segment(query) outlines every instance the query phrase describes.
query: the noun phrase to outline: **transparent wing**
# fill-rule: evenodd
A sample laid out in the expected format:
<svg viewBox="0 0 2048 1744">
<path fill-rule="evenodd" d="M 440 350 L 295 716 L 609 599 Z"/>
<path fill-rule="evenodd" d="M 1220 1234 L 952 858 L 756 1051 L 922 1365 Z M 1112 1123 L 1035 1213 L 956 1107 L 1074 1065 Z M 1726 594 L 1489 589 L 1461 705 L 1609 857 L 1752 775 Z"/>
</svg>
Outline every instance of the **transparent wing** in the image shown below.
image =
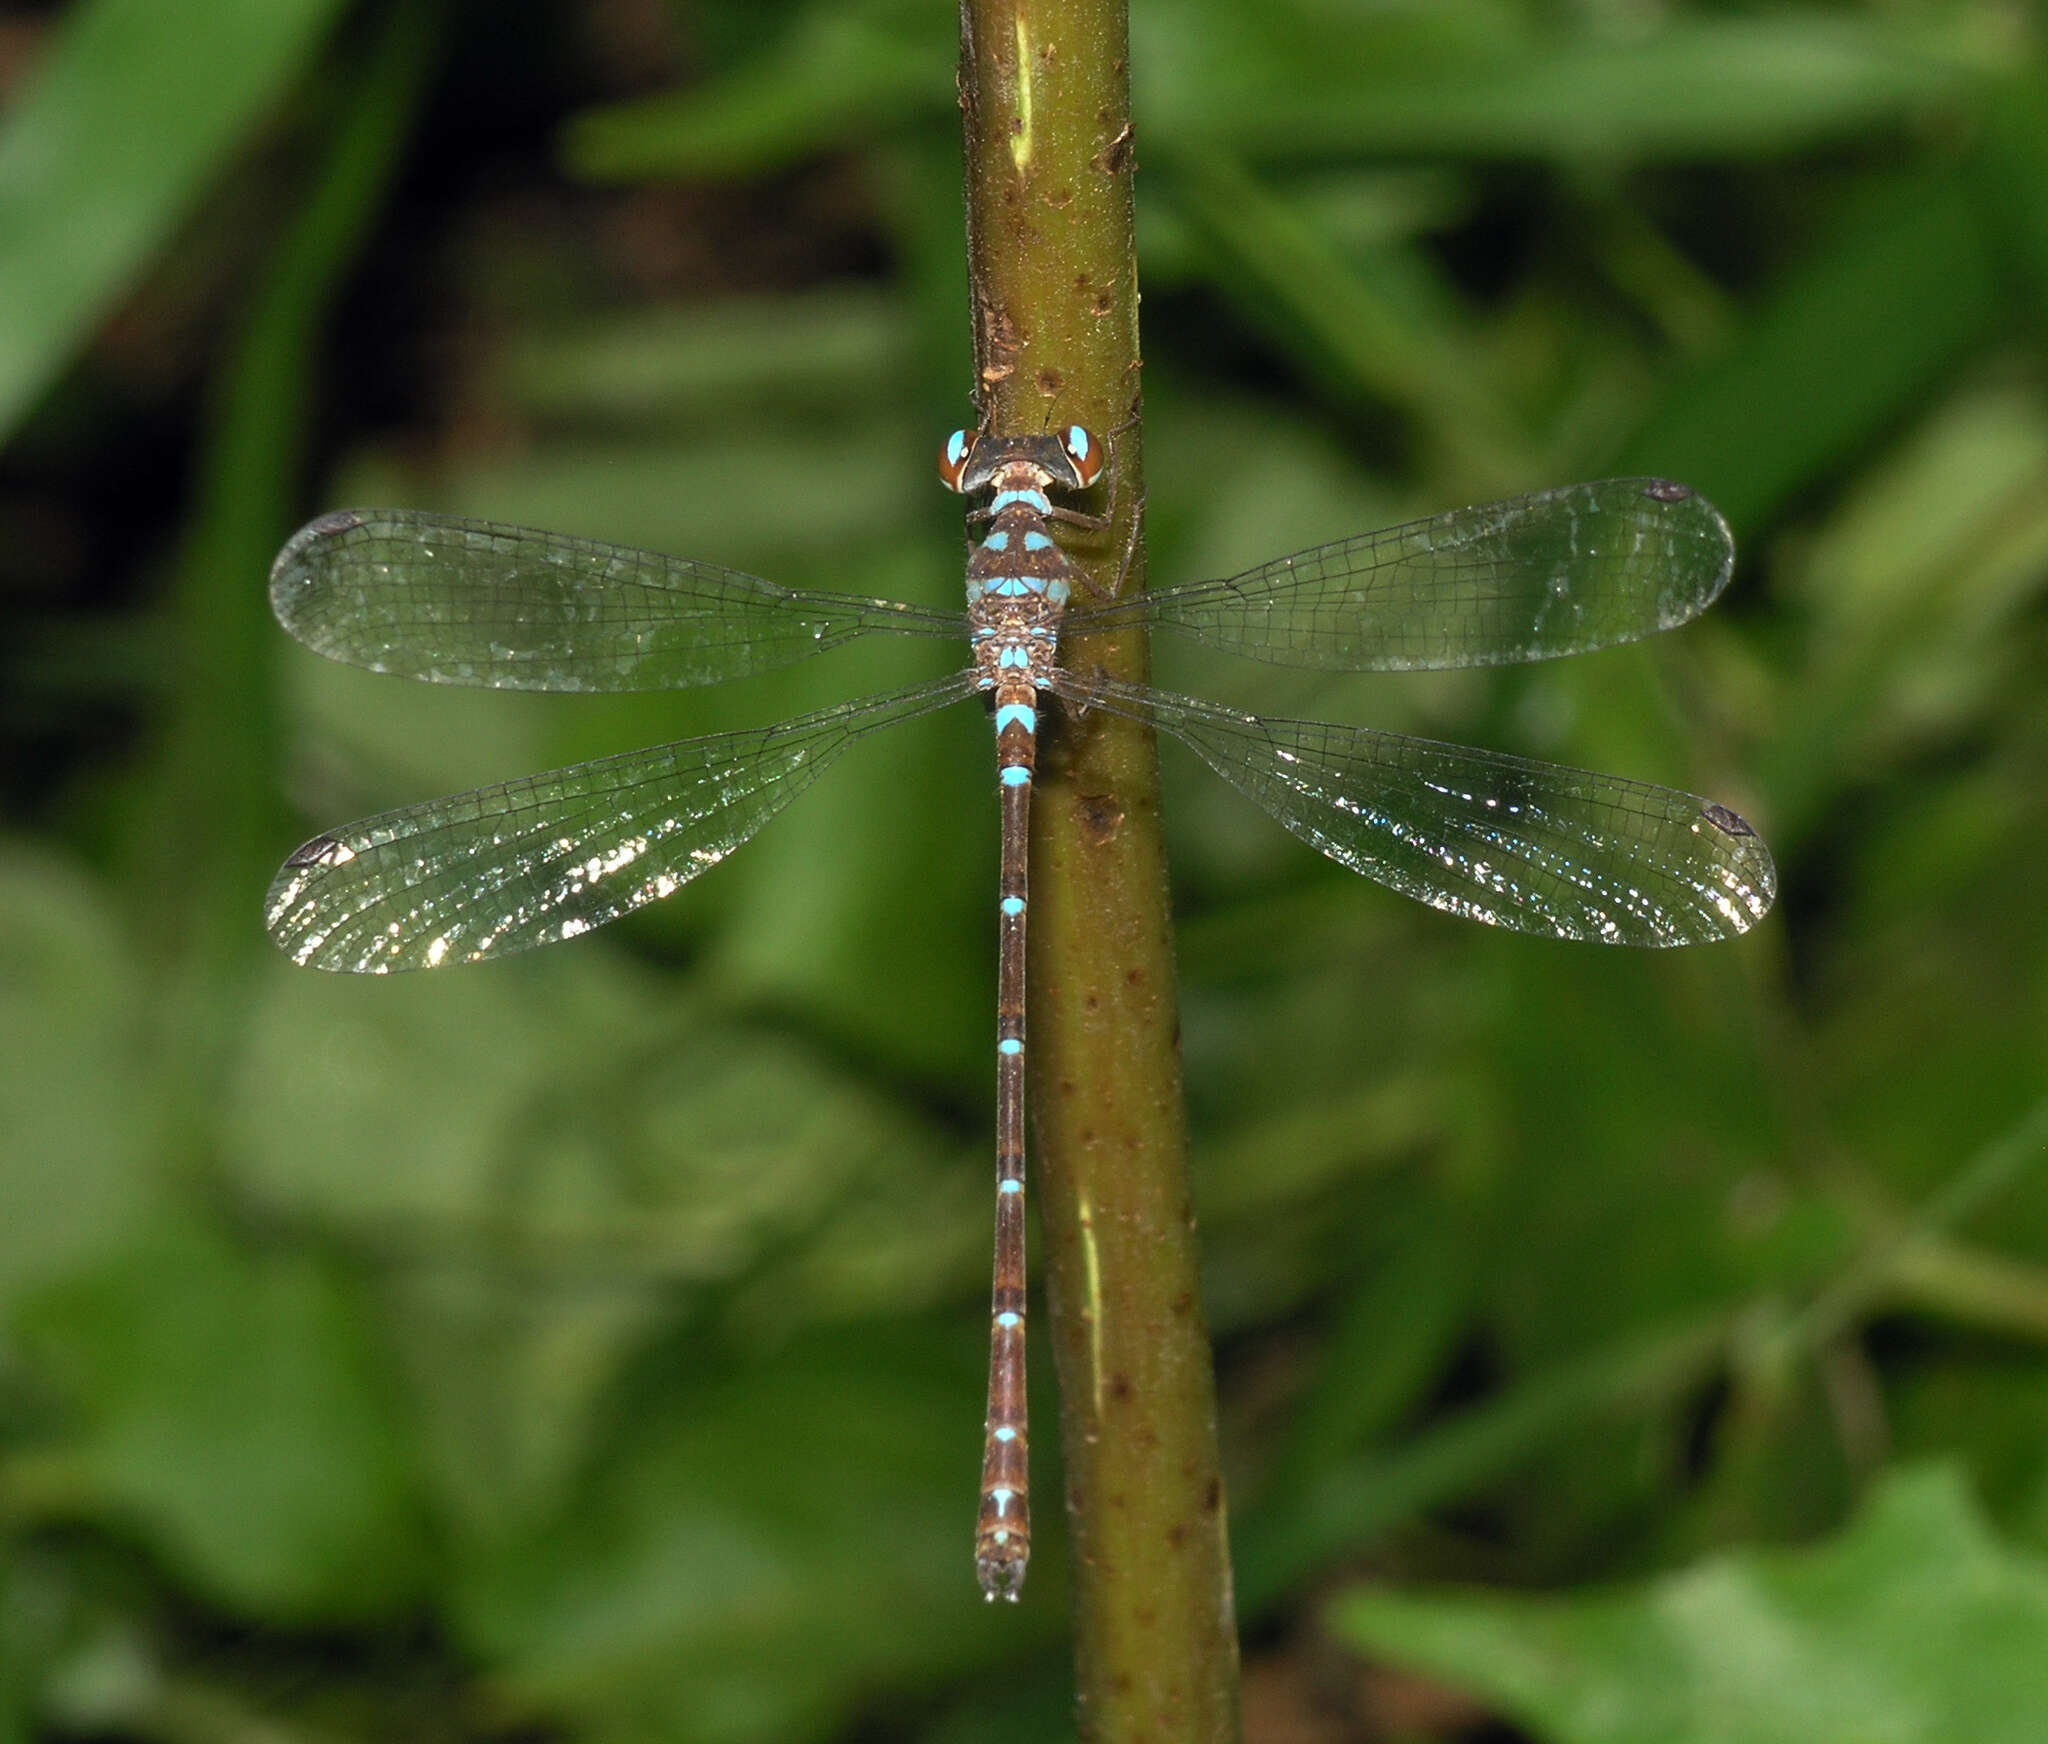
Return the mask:
<svg viewBox="0 0 2048 1744">
<path fill-rule="evenodd" d="M 1764 843 L 1744 820 L 1725 807 L 1664 787 L 1369 729 L 1257 717 L 1143 687 L 1060 674 L 1053 686 L 1064 699 L 1144 721 L 1185 742 L 1224 778 L 1297 835 L 1339 863 L 1436 908 L 1522 932 L 1612 944 L 1670 946 L 1722 940 L 1745 932 L 1770 909 L 1776 890 L 1775 868 Z"/>
<path fill-rule="evenodd" d="M 1285 665 L 1351 671 L 1487 666 L 1553 658 L 1642 638 L 1695 617 L 1721 592 L 1733 568 L 1733 539 L 1718 510 L 1687 487 L 1651 478 L 1581 484 L 1439 516 L 1305 550 L 1222 580 L 1193 582 L 1069 612 L 1071 633 L 1158 626 L 1249 656 Z"/>
<path fill-rule="evenodd" d="M 544 532 L 401 510 L 344 510 L 314 520 L 289 539 L 272 568 L 271 599 L 277 619 L 296 639 L 329 658 L 372 670 L 453 684 L 554 691 L 627 691 L 694 686 L 770 670 L 871 632 L 964 637 L 964 619 L 885 601 L 790 589 L 718 566 Z"/>
<path fill-rule="evenodd" d="M 852 743 L 883 726 L 922 715 L 974 693 L 975 677 L 966 671 L 935 682 L 852 703 L 763 729 L 720 734 L 618 756 L 373 816 L 305 843 L 282 866 L 267 896 L 266 923 L 274 942 L 298 964 L 327 970 L 384 973 L 501 956 L 582 933 L 660 898 L 710 868 L 743 843 Z"/>
</svg>

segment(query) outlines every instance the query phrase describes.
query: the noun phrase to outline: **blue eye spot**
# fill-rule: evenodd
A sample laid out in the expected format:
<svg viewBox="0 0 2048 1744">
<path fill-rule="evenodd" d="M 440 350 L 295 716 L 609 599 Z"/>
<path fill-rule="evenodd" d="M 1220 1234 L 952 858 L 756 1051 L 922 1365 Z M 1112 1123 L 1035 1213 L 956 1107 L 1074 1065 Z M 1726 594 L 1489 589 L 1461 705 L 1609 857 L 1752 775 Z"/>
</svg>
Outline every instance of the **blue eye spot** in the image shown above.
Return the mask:
<svg viewBox="0 0 2048 1744">
<path fill-rule="evenodd" d="M 1067 445 L 1076 458 L 1086 459 L 1091 449 L 1091 442 L 1088 433 L 1082 426 L 1069 426 L 1067 433 Z"/>
</svg>

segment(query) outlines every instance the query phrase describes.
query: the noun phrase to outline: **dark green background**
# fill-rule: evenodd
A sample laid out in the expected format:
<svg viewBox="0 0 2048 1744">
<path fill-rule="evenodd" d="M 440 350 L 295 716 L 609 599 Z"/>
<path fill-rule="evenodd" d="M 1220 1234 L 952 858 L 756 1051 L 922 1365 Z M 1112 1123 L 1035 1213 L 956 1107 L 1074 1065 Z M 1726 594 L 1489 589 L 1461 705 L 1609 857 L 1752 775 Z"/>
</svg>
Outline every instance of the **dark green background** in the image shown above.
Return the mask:
<svg viewBox="0 0 2048 1744">
<path fill-rule="evenodd" d="M 381 982 L 294 973 L 263 941 L 259 897 L 281 855 L 317 827 L 484 780 L 820 705 L 929 670 L 930 650 L 852 651 L 724 692 L 599 701 L 445 692 L 323 666 L 268 622 L 265 566 L 296 521 L 346 502 L 426 505 L 659 547 L 806 584 L 938 604 L 957 599 L 963 536 L 930 457 L 972 412 L 948 0 L 351 6 L 332 0 L 105 0 L 15 14 L 0 32 L 0 784 L 0 1740 L 1021 1741 L 1069 1730 L 1058 1512 L 1020 1612 L 982 1607 L 969 1570 L 989 1221 L 994 783 L 985 726 L 957 711 L 873 741 L 716 876 L 607 936 L 494 967 Z M 1722 605 L 1659 643 L 1524 672 L 1340 684 L 1223 663 L 1161 675 L 1247 706 L 1393 725 L 1668 782 L 1736 805 L 1779 856 L 1780 909 L 1739 945 L 1666 955 L 1556 946 L 1461 925 L 1345 875 L 1168 756 L 1184 1036 L 1255 1737 L 1929 1744 L 2048 1736 L 2048 921 L 2048 57 L 2036 8 L 1935 1 L 1765 8 L 1140 0 L 1134 24 L 1153 575 L 1182 580 L 1459 503 L 1616 471 L 1683 477 L 1729 513 L 1742 559 Z"/>
</svg>

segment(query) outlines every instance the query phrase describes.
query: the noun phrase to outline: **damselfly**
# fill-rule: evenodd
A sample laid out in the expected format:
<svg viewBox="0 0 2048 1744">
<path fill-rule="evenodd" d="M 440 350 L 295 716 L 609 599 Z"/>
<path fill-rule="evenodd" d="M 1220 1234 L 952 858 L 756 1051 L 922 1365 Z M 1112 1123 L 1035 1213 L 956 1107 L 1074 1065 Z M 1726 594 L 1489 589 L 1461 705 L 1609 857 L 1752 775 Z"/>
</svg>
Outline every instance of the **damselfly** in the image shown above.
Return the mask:
<svg viewBox="0 0 2048 1744">
<path fill-rule="evenodd" d="M 377 974 L 486 959 L 580 934 L 665 895 L 725 859 L 851 744 L 880 728 L 979 695 L 993 708 L 1001 807 L 997 1053 L 997 1215 L 990 1382 L 975 1564 L 985 1594 L 1016 1598 L 1029 1554 L 1023 1185 L 1027 819 L 1042 701 L 1130 718 L 1177 738 L 1288 829 L 1336 861 L 1437 908 L 1519 931 L 1614 944 L 1672 947 L 1742 934 L 1775 899 L 1772 859 L 1750 825 L 1728 808 L 1664 787 L 1382 731 L 1262 717 L 1060 664 L 1060 634 L 1163 629 L 1261 660 L 1334 671 L 1475 667 L 1547 659 L 1630 641 L 1692 619 L 1718 595 L 1732 571 L 1733 543 L 1723 518 L 1690 488 L 1649 478 L 1575 485 L 1323 545 L 1232 576 L 1126 596 L 1083 597 L 1051 526 L 1103 524 L 1074 505 L 1103 475 L 1098 439 L 1073 426 L 1058 435 L 996 437 L 956 431 L 941 452 L 941 475 L 987 528 L 969 556 L 964 614 L 778 585 L 713 565 L 500 525 L 395 510 L 339 511 L 310 522 L 280 552 L 270 586 L 277 618 L 307 647 L 355 666 L 443 683 L 552 691 L 627 691 L 699 685 L 770 670 L 870 634 L 966 639 L 973 662 L 952 675 L 761 728 L 681 741 L 388 812 L 310 840 L 289 857 L 268 893 L 270 935 L 301 966 Z"/>
</svg>

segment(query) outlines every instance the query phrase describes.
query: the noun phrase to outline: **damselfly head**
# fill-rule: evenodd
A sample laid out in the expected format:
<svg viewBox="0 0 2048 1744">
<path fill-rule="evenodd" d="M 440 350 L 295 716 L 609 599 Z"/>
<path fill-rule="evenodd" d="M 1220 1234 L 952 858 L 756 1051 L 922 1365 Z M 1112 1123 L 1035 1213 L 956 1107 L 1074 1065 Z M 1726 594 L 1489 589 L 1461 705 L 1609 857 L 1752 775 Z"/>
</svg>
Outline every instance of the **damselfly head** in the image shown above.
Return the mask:
<svg viewBox="0 0 2048 1744">
<path fill-rule="evenodd" d="M 1090 489 L 1102 476 L 1107 455 L 1098 437 L 1081 425 L 1070 425 L 1055 434 L 995 436 L 976 430 L 956 430 L 946 440 L 939 455 L 939 474 L 947 488 L 972 496 L 985 489 L 1055 489 L 1074 493 Z"/>
</svg>

